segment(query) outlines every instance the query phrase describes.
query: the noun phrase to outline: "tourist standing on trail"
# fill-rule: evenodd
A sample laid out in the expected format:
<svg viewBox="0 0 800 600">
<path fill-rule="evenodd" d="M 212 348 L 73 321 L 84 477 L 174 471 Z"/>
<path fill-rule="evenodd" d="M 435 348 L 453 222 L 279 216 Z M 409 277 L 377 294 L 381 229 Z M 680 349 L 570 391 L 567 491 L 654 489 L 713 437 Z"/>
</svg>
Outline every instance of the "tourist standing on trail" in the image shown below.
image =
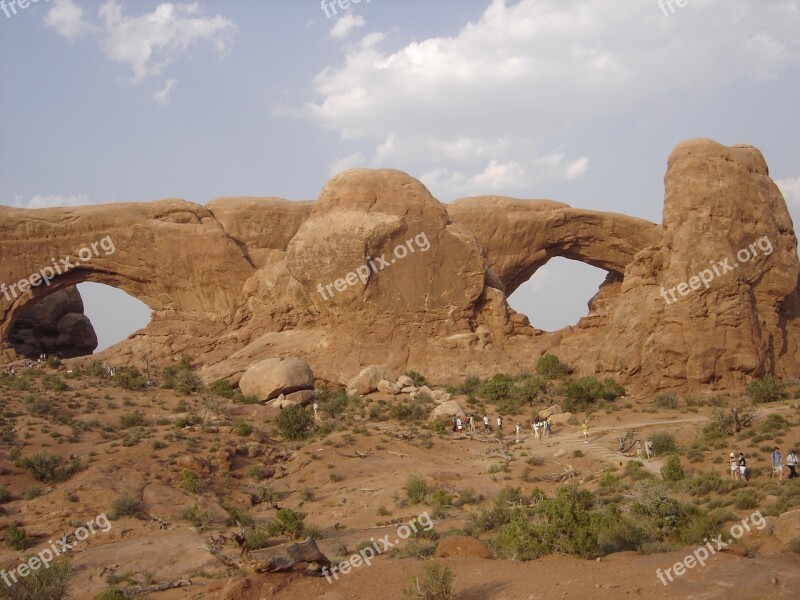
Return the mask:
<svg viewBox="0 0 800 600">
<path fill-rule="evenodd" d="M 654 449 L 652 440 L 648 438 L 645 443 L 645 449 L 648 460 L 652 459 L 654 453 Z"/>
<path fill-rule="evenodd" d="M 456 420 L 456 432 L 461 433 L 463 428 L 463 424 L 462 420 L 459 416 Z"/>
<path fill-rule="evenodd" d="M 790 473 L 788 477 L 790 479 L 797 477 L 796 467 L 798 463 L 798 459 L 796 453 L 793 448 L 787 456 L 787 466 L 789 469 Z"/>
<path fill-rule="evenodd" d="M 779 476 L 779 481 L 782 481 L 782 469 L 783 471 L 782 457 L 777 446 L 773 450 L 771 454 L 772 466 L 772 479 L 774 479 L 776 472 Z"/>
<path fill-rule="evenodd" d="M 490 431 L 490 421 L 488 415 L 484 415 L 483 419 L 484 429 L 483 428 L 484 433 L 486 433 Z"/>
<path fill-rule="evenodd" d="M 635 444 L 637 456 L 637 460 L 640 461 L 642 460 L 642 454 L 643 448 L 641 439 L 637 439 Z"/>
<path fill-rule="evenodd" d="M 547 437 L 549 437 L 551 433 L 551 416 L 548 416 L 546 420 L 544 421 L 545 433 Z"/>
<path fill-rule="evenodd" d="M 502 433 L 503 418 L 500 414 L 497 418 L 497 423 L 498 431 Z"/>
<path fill-rule="evenodd" d="M 747 482 L 748 480 L 748 470 L 746 464 L 746 460 L 743 453 L 739 454 L 738 462 L 740 474 L 741 479 Z"/>
<path fill-rule="evenodd" d="M 735 480 L 739 479 L 739 466 L 734 452 L 730 452 L 729 459 L 730 470 L 732 477 Z"/>
<path fill-rule="evenodd" d="M 535 422 L 534 423 L 534 430 L 535 438 L 536 440 L 540 440 L 540 430 L 541 424 L 537 421 Z"/>
<path fill-rule="evenodd" d="M 584 421 L 582 428 L 584 437 L 584 442 L 588 444 L 589 428 L 587 421 Z"/>
<path fill-rule="evenodd" d="M 519 423 L 516 423 L 515 427 L 516 441 L 517 444 L 520 443 L 520 435 L 521 427 Z"/>
<path fill-rule="evenodd" d="M 475 422 L 474 415 L 470 413 L 468 421 L 468 426 L 469 430 L 471 433 L 475 433 L 476 428 L 475 427 Z"/>
</svg>

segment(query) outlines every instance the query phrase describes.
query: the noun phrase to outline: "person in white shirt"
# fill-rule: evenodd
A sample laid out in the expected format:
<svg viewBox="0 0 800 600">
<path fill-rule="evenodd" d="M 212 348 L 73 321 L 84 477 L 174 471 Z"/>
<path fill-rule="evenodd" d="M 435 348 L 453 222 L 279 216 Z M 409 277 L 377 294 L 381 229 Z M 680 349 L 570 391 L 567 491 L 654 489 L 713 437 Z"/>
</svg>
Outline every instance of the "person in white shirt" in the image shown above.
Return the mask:
<svg viewBox="0 0 800 600">
<path fill-rule="evenodd" d="M 798 459 L 796 453 L 793 448 L 787 456 L 787 466 L 789 469 L 790 473 L 788 477 L 790 479 L 797 477 L 796 467 L 798 463 Z"/>
</svg>

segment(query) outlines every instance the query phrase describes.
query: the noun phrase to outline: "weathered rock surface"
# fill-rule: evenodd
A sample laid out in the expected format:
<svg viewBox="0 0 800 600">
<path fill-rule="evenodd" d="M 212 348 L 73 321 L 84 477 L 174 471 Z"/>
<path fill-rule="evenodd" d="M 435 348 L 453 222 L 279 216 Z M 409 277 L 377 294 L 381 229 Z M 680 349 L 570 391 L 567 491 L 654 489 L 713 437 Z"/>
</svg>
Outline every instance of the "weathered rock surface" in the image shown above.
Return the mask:
<svg viewBox="0 0 800 600">
<path fill-rule="evenodd" d="M 492 558 L 491 553 L 484 543 L 474 537 L 468 536 L 449 536 L 441 541 L 438 545 L 436 553 L 438 558 L 459 557 L 470 557 L 488 559 Z"/>
<path fill-rule="evenodd" d="M 348 392 L 352 394 L 361 395 L 367 394 L 379 390 L 378 385 L 383 381 L 391 380 L 391 377 L 383 366 L 379 365 L 372 365 L 360 371 L 358 375 L 349 381 L 347 385 Z"/>
<path fill-rule="evenodd" d="M 40 302 L 33 304 L 16 320 L 9 335 L 9 343 L 20 356 L 37 357 L 40 353 L 53 354 L 63 358 L 69 358 L 91 354 L 97 347 L 98 341 L 92 324 L 84 314 L 84 305 L 78 289 L 74 287 L 68 287 L 43 298 Z"/>
<path fill-rule="evenodd" d="M 203 379 L 237 382 L 251 365 L 269 357 L 299 357 L 311 364 L 318 378 L 341 385 L 378 360 L 390 374 L 416 370 L 438 383 L 459 383 L 465 376 L 530 371 L 543 351 L 553 351 L 579 375 L 609 376 L 640 390 L 742 389 L 750 379 L 771 372 L 785 379 L 800 376 L 800 264 L 793 226 L 784 201 L 759 151 L 749 146 L 724 146 L 702 138 L 678 144 L 668 160 L 662 225 L 622 215 L 572 208 L 560 202 L 484 196 L 440 204 L 419 181 L 400 171 L 352 169 L 330 179 L 315 202 L 296 203 L 274 198 L 220 198 L 203 207 L 181 200 L 37 210 L 0 207 L 0 281 L 19 281 L 51 263 L 51 257 L 72 256 L 95 240 L 113 237 L 115 252 L 99 254 L 52 281 L 9 300 L 0 295 L 0 339 L 9 343 L 11 328 L 28 307 L 50 294 L 87 280 L 120 287 L 154 309 L 150 324 L 100 357 L 140 365 L 143 355 L 162 361 L 184 353 L 203 366 Z M 507 305 L 506 297 L 550 259 L 559 255 L 608 270 L 607 279 L 590 302 L 588 315 L 571 328 L 544 333 Z M 718 269 L 706 287 L 697 278 Z M 737 260 L 737 251 L 750 248 L 748 260 Z"/>
<path fill-rule="evenodd" d="M 256 363 L 249 367 L 242 377 L 239 383 L 240 388 L 245 395 L 253 396 L 263 401 L 267 401 L 277 397 L 282 394 L 287 395 L 304 390 L 313 390 L 314 384 L 314 375 L 309 365 L 303 360 L 291 358 L 269 358 Z"/>
<path fill-rule="evenodd" d="M 467 415 L 462 405 L 454 400 L 449 400 L 451 401 L 444 402 L 438 405 L 431 413 L 431 419 L 441 418 L 445 419 L 449 419 L 455 416 L 465 419 Z"/>
</svg>

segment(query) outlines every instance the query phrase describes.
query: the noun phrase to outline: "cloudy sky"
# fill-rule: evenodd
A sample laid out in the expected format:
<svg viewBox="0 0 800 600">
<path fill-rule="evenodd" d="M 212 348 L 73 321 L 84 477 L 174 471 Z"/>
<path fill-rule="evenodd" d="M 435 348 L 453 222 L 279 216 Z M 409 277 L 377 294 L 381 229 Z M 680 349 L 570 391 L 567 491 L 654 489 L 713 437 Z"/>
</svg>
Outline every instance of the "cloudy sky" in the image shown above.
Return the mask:
<svg viewBox="0 0 800 600">
<path fill-rule="evenodd" d="M 337 0 L 202 0 L 190 3 L 160 3 L 148 0 L 22 0 L 22 4 L 0 1 L 0 204 L 31 208 L 179 197 L 203 204 L 222 195 L 258 195 L 313 200 L 330 175 L 352 166 L 398 168 L 420 178 L 442 202 L 480 193 L 555 199 L 578 207 L 619 212 L 661 222 L 665 161 L 676 142 L 693 137 L 709 137 L 726 144 L 749 143 L 761 148 L 797 222 L 800 200 L 800 0 L 689 0 L 686 6 L 655 0 Z M 578 321 L 605 274 L 601 270 L 561 259 L 550 262 L 510 298 L 540 328 L 551 330 Z M 145 306 L 105 286 L 82 284 L 87 309 L 105 347 L 145 324 L 149 314 Z"/>
</svg>

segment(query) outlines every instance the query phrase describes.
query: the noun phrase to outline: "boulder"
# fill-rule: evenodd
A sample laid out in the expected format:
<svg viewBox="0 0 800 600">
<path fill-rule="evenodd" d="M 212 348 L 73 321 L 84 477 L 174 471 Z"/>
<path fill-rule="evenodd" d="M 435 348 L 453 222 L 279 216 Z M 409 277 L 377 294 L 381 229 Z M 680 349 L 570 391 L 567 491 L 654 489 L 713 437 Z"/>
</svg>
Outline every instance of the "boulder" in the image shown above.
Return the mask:
<svg viewBox="0 0 800 600">
<path fill-rule="evenodd" d="M 562 425 L 567 423 L 574 415 L 570 412 L 561 413 L 555 414 L 550 416 L 550 421 L 552 425 Z"/>
<path fill-rule="evenodd" d="M 303 360 L 292 358 L 269 358 L 253 364 L 246 370 L 239 383 L 239 387 L 245 395 L 255 397 L 262 401 L 270 400 L 277 397 L 281 394 L 287 394 L 304 390 L 313 390 L 314 384 L 314 375 L 309 365 Z"/>
<path fill-rule="evenodd" d="M 441 390 L 434 390 L 431 394 L 431 398 L 437 403 L 445 402 L 451 400 L 452 394 L 448 392 Z"/>
<path fill-rule="evenodd" d="M 414 385 L 414 382 L 412 378 L 406 375 L 401 375 L 397 380 L 397 385 L 401 388 L 410 387 Z"/>
<path fill-rule="evenodd" d="M 796 509 L 781 514 L 774 523 L 773 533 L 782 543 L 787 544 L 792 540 L 800 537 L 800 509 Z M 758 523 L 753 523 L 751 527 L 758 525 Z"/>
<path fill-rule="evenodd" d="M 541 409 L 538 414 L 540 418 L 546 418 L 552 415 L 560 414 L 563 412 L 561 406 L 557 404 L 555 404 L 545 409 Z"/>
<path fill-rule="evenodd" d="M 383 366 L 377 365 L 372 365 L 365 368 L 355 377 L 347 383 L 348 393 L 352 390 L 353 395 L 364 395 L 376 391 L 379 381 L 388 381 L 392 379 Z"/>
<path fill-rule="evenodd" d="M 314 390 L 301 390 L 301 391 L 290 393 L 285 395 L 285 401 L 294 405 L 305 406 L 311 403 L 314 399 L 316 394 Z"/>
<path fill-rule="evenodd" d="M 457 535 L 444 538 L 438 545 L 436 553 L 438 558 L 461 557 L 492 559 L 491 553 L 484 543 L 474 537 Z"/>
<path fill-rule="evenodd" d="M 451 400 L 438 405 L 432 412 L 431 419 L 442 418 L 449 419 L 454 416 L 462 419 L 466 419 L 467 415 L 463 407 L 457 401 Z"/>
<path fill-rule="evenodd" d="M 382 380 L 377 383 L 377 390 L 385 394 L 396 395 L 400 393 L 400 390 L 397 385 L 389 381 L 385 380 Z"/>
<path fill-rule="evenodd" d="M 406 386 L 401 389 L 402 393 L 410 394 L 413 393 L 417 392 L 418 388 L 414 386 Z"/>
</svg>

